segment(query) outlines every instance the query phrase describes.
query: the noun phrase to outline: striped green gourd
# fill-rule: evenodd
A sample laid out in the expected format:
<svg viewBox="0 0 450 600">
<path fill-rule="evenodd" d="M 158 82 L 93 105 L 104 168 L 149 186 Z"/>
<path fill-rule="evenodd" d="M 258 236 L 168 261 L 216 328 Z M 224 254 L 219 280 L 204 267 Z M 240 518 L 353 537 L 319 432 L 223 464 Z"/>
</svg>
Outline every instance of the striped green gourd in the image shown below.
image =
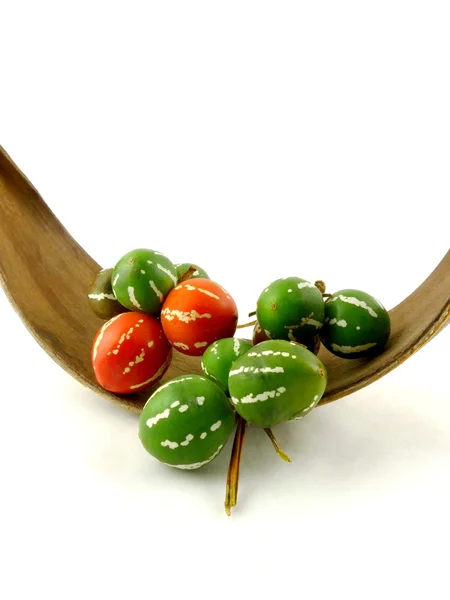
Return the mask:
<svg viewBox="0 0 450 600">
<path fill-rule="evenodd" d="M 181 279 L 185 274 L 191 267 L 196 268 L 192 274 L 188 279 L 202 278 L 203 279 L 210 279 L 210 278 L 204 269 L 192 263 L 183 263 L 175 265 L 178 279 Z"/>
<path fill-rule="evenodd" d="M 202 357 L 201 366 L 203 373 L 209 378 L 214 381 L 228 394 L 228 383 L 229 373 L 235 361 L 240 357 L 252 349 L 252 343 L 248 340 L 235 338 L 224 338 L 215 342 L 210 346 L 206 350 Z"/>
<path fill-rule="evenodd" d="M 326 388 L 327 378 L 325 367 L 319 358 L 298 343 L 281 340 L 269 340 L 256 345 L 250 351 L 235 362 L 229 376 L 229 391 L 236 410 L 249 424 L 269 429 L 282 422 L 303 417 L 313 409 L 320 400 Z"/>
<path fill-rule="evenodd" d="M 257 321 L 269 339 L 281 339 L 303 343 L 310 345 L 311 341 L 323 325 L 324 317 L 324 304 L 322 294 L 313 283 L 297 277 L 290 277 L 274 281 L 261 293 L 257 302 Z"/>
<path fill-rule="evenodd" d="M 360 358 L 367 357 L 382 351 L 390 335 L 390 320 L 389 313 L 377 299 L 362 291 L 351 289 L 343 289 L 333 294 L 325 303 L 325 323 L 320 333 L 322 341 L 326 348 L 337 356 L 344 358 Z"/>
<path fill-rule="evenodd" d="M 152 250 L 144 249 L 136 249 L 124 255 L 115 266 L 112 275 L 112 287 L 115 295 L 120 303 L 129 310 L 147 313 L 154 316 L 158 316 L 165 298 L 178 281 L 175 267 L 169 259 L 160 253 Z"/>
<path fill-rule="evenodd" d="M 181 469 L 196 469 L 210 462 L 220 453 L 235 425 L 235 414 L 227 396 L 215 383 L 204 377 L 196 375 L 176 377 L 162 385 L 149 399 L 145 405 L 141 414 L 139 424 L 139 437 L 145 449 L 153 456 L 167 465 Z"/>
</svg>

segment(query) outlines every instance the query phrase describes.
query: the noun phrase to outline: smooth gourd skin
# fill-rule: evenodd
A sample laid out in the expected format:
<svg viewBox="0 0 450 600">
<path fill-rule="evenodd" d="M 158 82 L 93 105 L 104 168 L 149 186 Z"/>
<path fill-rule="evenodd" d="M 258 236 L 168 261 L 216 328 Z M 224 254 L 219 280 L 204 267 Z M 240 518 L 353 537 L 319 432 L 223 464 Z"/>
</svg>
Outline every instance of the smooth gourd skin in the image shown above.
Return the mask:
<svg viewBox="0 0 450 600">
<path fill-rule="evenodd" d="M 108 320 L 117 315 L 126 311 L 127 309 L 119 303 L 114 294 L 112 289 L 111 280 L 113 269 L 104 269 L 99 272 L 91 283 L 88 293 L 88 301 L 91 308 L 96 315 L 101 319 Z"/>
<path fill-rule="evenodd" d="M 318 357 L 298 343 L 281 340 L 269 340 L 254 346 L 252 350 L 235 362 L 229 376 L 229 391 L 237 412 L 251 425 L 266 428 L 273 427 L 281 422 L 303 417 L 313 409 L 320 400 L 325 390 L 327 382 L 326 369 Z"/>
<path fill-rule="evenodd" d="M 161 311 L 161 321 L 166 337 L 178 352 L 193 356 L 201 356 L 211 344 L 220 339 L 233 336 L 236 330 L 238 318 L 238 310 L 235 302 L 224 288 L 217 283 L 207 279 L 197 278 L 179 283 L 170 293 L 166 299 Z"/>
<path fill-rule="evenodd" d="M 153 456 L 167 465 L 183 469 L 196 469 L 211 461 L 221 450 L 235 427 L 235 413 L 226 395 L 215 383 L 204 377 L 195 375 L 177 377 L 164 384 L 150 397 L 141 414 L 139 424 L 139 437 L 145 449 Z"/>
<path fill-rule="evenodd" d="M 149 249 L 136 249 L 125 254 L 118 262 L 114 268 L 111 280 L 114 293 L 120 303 L 129 310 L 142 312 L 156 316 L 158 315 L 165 298 L 178 281 L 175 267 L 169 259 L 160 253 Z"/>
<path fill-rule="evenodd" d="M 343 289 L 333 294 L 325 303 L 325 323 L 320 333 L 322 341 L 326 348 L 338 356 L 349 359 L 368 357 L 382 351 L 390 335 L 390 320 L 389 313 L 377 299 L 362 291 L 351 289 Z"/>
<path fill-rule="evenodd" d="M 311 340 L 318 332 L 323 325 L 324 317 L 324 304 L 322 295 L 315 285 L 303 279 L 294 277 L 275 280 L 262 292 L 257 302 L 257 320 L 265 334 L 272 339 L 283 339 L 303 343 L 303 340 Z"/>
<path fill-rule="evenodd" d="M 99 384 L 106 389 L 112 392 L 122 394 L 131 394 L 142 390 L 159 381 L 169 367 L 172 356 L 172 349 L 164 334 L 160 323 L 156 318 L 140 313 L 127 311 L 114 317 L 105 323 L 95 336 L 92 348 L 92 361 L 94 373 Z"/>
<path fill-rule="evenodd" d="M 193 279 L 197 278 L 210 279 L 206 271 L 197 265 L 192 263 L 184 263 L 180 264 L 175 265 L 179 281 L 186 272 L 187 272 L 190 267 L 194 267 L 196 269 L 193 273 L 188 279 Z"/>
<path fill-rule="evenodd" d="M 253 348 L 252 343 L 248 340 L 236 338 L 224 338 L 213 343 L 205 352 L 202 357 L 201 366 L 202 370 L 206 377 L 214 381 L 228 394 L 228 383 L 229 373 L 235 361 Z"/>
</svg>

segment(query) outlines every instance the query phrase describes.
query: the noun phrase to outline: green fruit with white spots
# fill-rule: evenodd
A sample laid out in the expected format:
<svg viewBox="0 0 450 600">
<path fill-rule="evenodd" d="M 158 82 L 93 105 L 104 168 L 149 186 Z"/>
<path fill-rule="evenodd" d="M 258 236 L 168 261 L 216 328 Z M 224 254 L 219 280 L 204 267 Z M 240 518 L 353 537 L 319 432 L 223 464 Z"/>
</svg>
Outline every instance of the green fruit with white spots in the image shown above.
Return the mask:
<svg viewBox="0 0 450 600">
<path fill-rule="evenodd" d="M 120 303 L 125 307 L 133 311 L 141 312 L 155 316 L 159 315 L 164 299 L 176 284 L 178 280 L 175 267 L 169 259 L 160 253 L 152 250 L 144 249 L 136 249 L 124 255 L 118 262 L 114 268 L 111 281 L 114 293 Z"/>
<path fill-rule="evenodd" d="M 197 278 L 210 279 L 210 278 L 204 269 L 192 263 L 184 263 L 175 265 L 179 281 L 182 277 L 192 266 L 195 270 L 191 276 L 187 279 L 193 279 Z"/>
<path fill-rule="evenodd" d="M 201 376 L 192 375 L 178 377 L 167 382 L 154 392 L 145 405 L 141 414 L 139 424 L 139 437 L 145 449 L 153 456 L 167 465 L 182 469 L 196 469 L 208 463 L 217 456 L 225 444 L 235 425 L 235 413 L 225 393 L 213 382 Z"/>
<path fill-rule="evenodd" d="M 100 318 L 105 320 L 109 320 L 115 316 L 126 311 L 126 308 L 119 303 L 113 292 L 111 284 L 111 278 L 113 269 L 102 269 L 97 275 L 90 286 L 88 294 L 88 302 L 94 313 Z"/>
<path fill-rule="evenodd" d="M 223 338 L 210 345 L 202 356 L 201 367 L 204 374 L 210 379 L 214 381 L 228 394 L 228 383 L 229 373 L 234 362 L 241 356 L 242 356 L 252 349 L 252 343 L 247 340 L 236 338 Z"/>
<path fill-rule="evenodd" d="M 249 424 L 269 429 L 282 422 L 303 417 L 317 405 L 326 389 L 327 379 L 326 369 L 320 359 L 301 345 L 283 340 L 269 340 L 256 345 L 250 351 L 235 362 L 229 376 L 229 389 L 232 401 L 237 411 Z"/>
<path fill-rule="evenodd" d="M 294 276 L 274 281 L 262 292 L 257 302 L 257 319 L 262 329 L 269 338 L 296 341 L 300 343 L 309 342 L 318 332 L 323 325 L 324 317 L 324 304 L 322 295 L 315 285 L 303 279 Z"/>
<path fill-rule="evenodd" d="M 325 323 L 320 333 L 322 341 L 326 348 L 334 354 L 343 358 L 361 358 L 373 355 L 381 351 L 384 347 L 390 335 L 390 320 L 389 313 L 379 301 L 372 296 L 362 291 L 351 289 L 344 289 L 333 294 L 325 303 Z"/>
</svg>

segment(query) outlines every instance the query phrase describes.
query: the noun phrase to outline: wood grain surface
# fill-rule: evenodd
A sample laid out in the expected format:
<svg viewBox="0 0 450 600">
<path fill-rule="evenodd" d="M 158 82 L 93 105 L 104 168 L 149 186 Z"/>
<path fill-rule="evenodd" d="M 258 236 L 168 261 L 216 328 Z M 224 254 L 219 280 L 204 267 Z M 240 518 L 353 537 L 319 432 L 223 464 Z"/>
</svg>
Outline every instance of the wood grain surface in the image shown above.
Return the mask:
<svg viewBox="0 0 450 600">
<path fill-rule="evenodd" d="M 9 299 L 30 332 L 46 352 L 61 366 L 84 385 L 126 409 L 139 413 L 152 390 L 131 396 L 119 396 L 108 392 L 97 385 L 92 368 L 90 354 L 93 337 L 103 322 L 92 313 L 87 300 L 87 290 L 92 280 L 101 268 L 77 243 L 54 215 L 36 190 L 4 150 L 0 146 L 0 280 Z M 428 278 L 402 302 L 391 311 L 392 333 L 385 351 L 373 359 L 341 360 L 322 347 L 320 357 L 326 365 L 329 383 L 321 404 L 336 400 L 369 384 L 395 368 L 425 344 L 447 324 L 450 318 L 450 250 Z M 174 352 L 174 361 L 162 381 L 181 374 L 200 373 L 200 359 Z"/>
</svg>

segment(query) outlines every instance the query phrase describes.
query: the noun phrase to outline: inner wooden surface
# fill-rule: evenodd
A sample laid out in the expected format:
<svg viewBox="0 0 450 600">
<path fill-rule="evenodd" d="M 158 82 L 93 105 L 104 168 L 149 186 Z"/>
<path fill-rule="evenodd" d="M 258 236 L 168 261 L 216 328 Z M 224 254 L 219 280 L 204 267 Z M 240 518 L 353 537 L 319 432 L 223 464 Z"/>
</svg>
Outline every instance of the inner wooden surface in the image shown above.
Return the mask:
<svg viewBox="0 0 450 600">
<path fill-rule="evenodd" d="M 102 389 L 95 380 L 91 364 L 90 353 L 93 337 L 103 322 L 92 313 L 87 302 L 87 289 L 100 267 L 75 241 L 57 219 L 32 185 L 0 146 L 0 279 L 10 300 L 31 333 L 42 347 L 67 371 L 84 384 L 108 399 L 134 412 L 140 412 L 151 391 L 131 396 L 117 396 Z M 328 387 L 322 403 L 333 401 L 370 383 L 394 368 L 422 346 L 448 322 L 450 311 L 450 250 L 427 280 L 405 300 L 391 311 L 392 333 L 384 353 L 372 359 L 348 360 L 337 358 L 322 348 L 320 355 L 328 371 Z M 181 374 L 200 372 L 199 359 L 175 353 L 173 363 L 162 381 Z"/>
</svg>

